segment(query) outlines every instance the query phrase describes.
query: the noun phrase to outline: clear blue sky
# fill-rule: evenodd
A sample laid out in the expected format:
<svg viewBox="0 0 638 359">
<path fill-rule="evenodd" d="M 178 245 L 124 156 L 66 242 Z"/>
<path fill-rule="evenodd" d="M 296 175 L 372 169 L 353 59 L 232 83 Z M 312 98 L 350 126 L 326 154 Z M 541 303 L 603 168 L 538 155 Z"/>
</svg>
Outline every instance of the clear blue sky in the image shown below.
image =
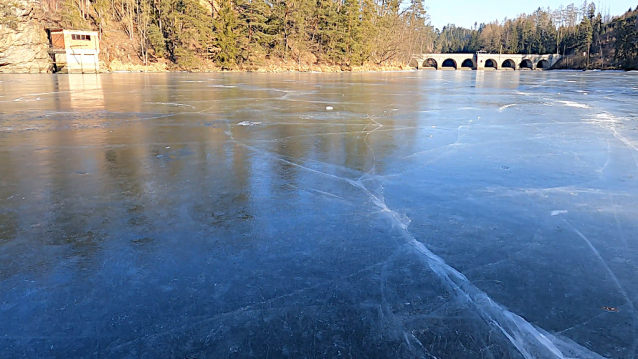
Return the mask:
<svg viewBox="0 0 638 359">
<path fill-rule="evenodd" d="M 519 0 L 510 0 L 508 1 L 498 0 L 425 0 L 425 4 L 428 9 L 432 25 L 440 29 L 446 24 L 451 23 L 464 27 L 471 27 L 475 22 L 482 23 L 487 23 L 496 20 L 502 21 L 505 17 L 513 18 L 522 13 L 533 13 L 538 7 L 556 9 L 562 4 L 567 5 L 573 2 L 578 6 L 582 5 L 583 1 L 581 0 L 561 2 L 546 0 L 523 1 Z M 598 8 L 609 9 L 609 13 L 613 16 L 622 14 L 630 8 L 635 8 L 638 4 L 638 0 L 612 0 L 602 1 L 594 0 Z"/>
</svg>

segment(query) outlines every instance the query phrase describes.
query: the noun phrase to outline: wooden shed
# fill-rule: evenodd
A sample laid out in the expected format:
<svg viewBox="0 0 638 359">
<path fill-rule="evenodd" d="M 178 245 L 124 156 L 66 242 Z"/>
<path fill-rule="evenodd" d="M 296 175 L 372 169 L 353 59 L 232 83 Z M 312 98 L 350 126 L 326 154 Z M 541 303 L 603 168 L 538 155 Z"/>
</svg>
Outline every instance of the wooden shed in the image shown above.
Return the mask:
<svg viewBox="0 0 638 359">
<path fill-rule="evenodd" d="M 65 29 L 50 29 L 48 32 L 50 44 L 50 53 L 54 63 L 54 71 L 61 73 L 99 73 L 99 44 L 98 33 L 94 31 L 71 30 Z"/>
</svg>

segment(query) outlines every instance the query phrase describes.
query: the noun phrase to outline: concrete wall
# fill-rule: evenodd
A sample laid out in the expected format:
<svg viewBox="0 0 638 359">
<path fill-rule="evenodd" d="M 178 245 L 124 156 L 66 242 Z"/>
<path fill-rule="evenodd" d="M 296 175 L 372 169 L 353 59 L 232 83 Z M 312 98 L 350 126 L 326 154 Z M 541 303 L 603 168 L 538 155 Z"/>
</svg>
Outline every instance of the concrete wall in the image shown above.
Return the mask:
<svg viewBox="0 0 638 359">
<path fill-rule="evenodd" d="M 69 73 L 95 73 L 99 72 L 99 62 L 97 53 L 93 50 L 87 50 L 75 49 L 73 50 L 68 50 L 64 53 L 60 54 L 60 60 L 65 64 L 65 68 L 60 72 Z"/>
</svg>

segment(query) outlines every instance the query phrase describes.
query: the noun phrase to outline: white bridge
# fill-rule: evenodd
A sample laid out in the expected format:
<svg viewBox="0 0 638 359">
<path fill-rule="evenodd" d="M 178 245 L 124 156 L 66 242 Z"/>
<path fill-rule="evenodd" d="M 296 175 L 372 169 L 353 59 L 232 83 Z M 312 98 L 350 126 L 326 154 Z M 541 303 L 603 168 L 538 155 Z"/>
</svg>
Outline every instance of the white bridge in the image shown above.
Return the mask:
<svg viewBox="0 0 638 359">
<path fill-rule="evenodd" d="M 459 53 L 437 54 L 414 54 L 411 60 L 409 66 L 419 69 L 462 70 L 522 70 L 526 69 L 533 70 L 544 70 L 552 68 L 562 56 L 558 54 L 547 54 L 543 55 L 527 54 L 496 54 L 477 52 L 479 53 Z"/>
</svg>

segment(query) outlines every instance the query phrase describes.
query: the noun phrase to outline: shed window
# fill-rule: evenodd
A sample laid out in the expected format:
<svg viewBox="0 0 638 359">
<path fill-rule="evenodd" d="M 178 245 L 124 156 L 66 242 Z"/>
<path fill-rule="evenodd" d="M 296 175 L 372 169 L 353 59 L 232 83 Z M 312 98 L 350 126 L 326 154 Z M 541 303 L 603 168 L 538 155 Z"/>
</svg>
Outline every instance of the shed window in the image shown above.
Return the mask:
<svg viewBox="0 0 638 359">
<path fill-rule="evenodd" d="M 91 40 L 91 36 L 89 35 L 72 34 L 72 40 L 84 40 L 89 41 Z"/>
</svg>

